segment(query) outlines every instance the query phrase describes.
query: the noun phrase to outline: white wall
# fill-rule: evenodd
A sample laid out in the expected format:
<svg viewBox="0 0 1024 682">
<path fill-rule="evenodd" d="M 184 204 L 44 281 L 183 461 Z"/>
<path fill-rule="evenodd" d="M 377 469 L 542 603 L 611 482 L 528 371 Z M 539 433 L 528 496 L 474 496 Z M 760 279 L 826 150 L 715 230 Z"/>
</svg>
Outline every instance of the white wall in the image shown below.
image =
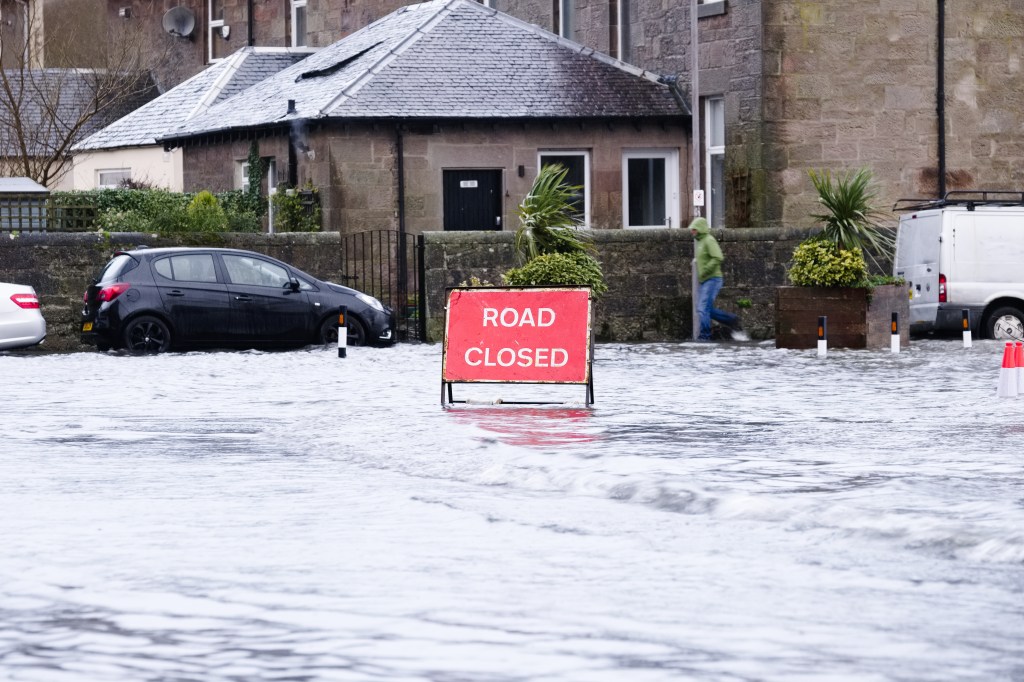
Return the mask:
<svg viewBox="0 0 1024 682">
<path fill-rule="evenodd" d="M 157 187 L 179 192 L 183 190 L 182 155 L 180 148 L 167 153 L 158 145 L 143 147 L 83 153 L 75 155 L 72 173 L 72 183 L 75 190 L 94 189 L 98 186 L 99 170 L 130 169 L 132 180 L 143 181 Z"/>
</svg>

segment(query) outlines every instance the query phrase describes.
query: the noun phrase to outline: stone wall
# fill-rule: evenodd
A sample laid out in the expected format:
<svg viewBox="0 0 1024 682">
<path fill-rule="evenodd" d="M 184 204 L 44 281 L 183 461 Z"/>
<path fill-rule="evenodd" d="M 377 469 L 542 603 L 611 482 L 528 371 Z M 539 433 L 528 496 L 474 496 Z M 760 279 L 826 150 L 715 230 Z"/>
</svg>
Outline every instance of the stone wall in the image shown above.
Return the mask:
<svg viewBox="0 0 1024 682">
<path fill-rule="evenodd" d="M 599 341 L 667 341 L 689 339 L 692 335 L 692 277 L 693 239 L 687 230 L 601 230 L 591 233 L 610 290 L 595 305 L 594 330 Z M 754 228 L 742 230 L 713 231 L 727 257 L 723 267 L 725 285 L 717 301 L 717 307 L 741 314 L 744 325 L 754 338 L 770 338 L 774 332 L 775 287 L 786 283 L 786 268 L 796 245 L 814 230 L 779 228 Z M 425 233 L 425 252 L 428 330 L 428 340 L 437 341 L 443 338 L 446 291 L 474 278 L 500 286 L 502 272 L 514 266 L 513 232 Z"/>
<path fill-rule="evenodd" d="M 11 240 L 5 234 L 0 241 L 0 281 L 32 285 L 40 297 L 43 314 L 47 322 L 48 334 L 43 349 L 61 351 L 86 349 L 77 342 L 83 293 L 115 251 L 132 249 L 142 244 L 151 247 L 186 245 L 238 248 L 260 252 L 290 263 L 319 278 L 341 281 L 340 239 L 338 233 L 321 233 L 184 235 L 174 238 L 135 233 L 90 234 L 68 234 L 53 233 L 44 235 L 23 235 Z"/>
<path fill-rule="evenodd" d="M 145 245 L 153 247 L 181 245 L 244 248 L 277 257 L 319 278 L 341 281 L 340 234 L 332 232 L 307 234 L 235 234 L 158 237 L 146 233 L 25 235 L 0 240 L 0 280 L 32 285 L 40 296 L 49 331 L 44 351 L 84 350 L 77 340 L 82 293 L 115 251 Z M 694 242 L 686 230 L 599 230 L 592 233 L 610 290 L 595 306 L 595 331 L 600 341 L 671 341 L 691 338 L 691 265 Z M 718 307 L 740 313 L 747 328 L 755 338 L 769 338 L 774 332 L 774 286 L 785 283 L 786 265 L 796 244 L 810 233 L 806 230 L 763 228 L 714 232 L 727 256 L 724 268 L 725 286 L 718 299 Z M 443 336 L 445 291 L 474 277 L 500 285 L 500 274 L 515 264 L 512 232 L 425 233 L 426 282 L 428 317 L 428 340 L 439 341 Z"/>
</svg>

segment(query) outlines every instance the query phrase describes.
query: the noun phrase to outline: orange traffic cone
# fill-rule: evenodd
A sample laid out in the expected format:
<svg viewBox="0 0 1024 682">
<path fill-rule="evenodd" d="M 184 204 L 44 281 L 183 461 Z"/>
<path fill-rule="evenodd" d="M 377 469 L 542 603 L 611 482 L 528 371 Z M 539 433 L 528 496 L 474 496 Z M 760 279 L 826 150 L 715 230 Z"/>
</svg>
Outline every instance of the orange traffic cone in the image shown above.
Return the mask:
<svg viewBox="0 0 1024 682">
<path fill-rule="evenodd" d="M 1018 396 L 1024 395 L 1024 342 L 1018 341 L 1015 344 L 1015 361 L 1017 377 L 1017 382 Z"/>
<path fill-rule="evenodd" d="M 1007 342 L 1004 349 L 1002 365 L 1000 372 L 999 384 L 997 396 L 1001 398 L 1010 397 L 1017 397 L 1018 394 L 1015 357 L 1016 353 L 1013 342 Z"/>
</svg>

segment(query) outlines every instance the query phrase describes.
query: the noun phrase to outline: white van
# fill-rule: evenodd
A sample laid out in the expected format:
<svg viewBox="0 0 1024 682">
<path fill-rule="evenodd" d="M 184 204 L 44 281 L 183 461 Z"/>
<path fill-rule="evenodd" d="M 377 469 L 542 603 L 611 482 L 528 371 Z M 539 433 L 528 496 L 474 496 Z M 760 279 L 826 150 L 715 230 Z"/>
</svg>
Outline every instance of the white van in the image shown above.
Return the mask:
<svg viewBox="0 0 1024 682">
<path fill-rule="evenodd" d="M 1024 192 L 969 191 L 948 193 L 945 199 L 907 205 L 897 202 L 893 210 L 905 212 L 900 216 L 893 274 L 907 280 L 910 290 L 910 330 L 914 333 L 963 329 L 963 311 L 968 311 L 972 333 L 988 338 L 1024 340 Z"/>
</svg>

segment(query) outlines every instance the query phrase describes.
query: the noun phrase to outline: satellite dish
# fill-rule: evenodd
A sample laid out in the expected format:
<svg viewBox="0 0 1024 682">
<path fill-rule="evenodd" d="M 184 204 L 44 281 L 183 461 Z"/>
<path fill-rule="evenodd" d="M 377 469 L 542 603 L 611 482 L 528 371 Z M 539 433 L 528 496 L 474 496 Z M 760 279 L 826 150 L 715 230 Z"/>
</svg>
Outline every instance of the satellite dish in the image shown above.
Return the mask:
<svg viewBox="0 0 1024 682">
<path fill-rule="evenodd" d="M 186 7 L 179 6 L 171 9 L 164 14 L 162 21 L 163 28 L 169 35 L 180 37 L 187 37 L 191 35 L 195 27 L 195 17 L 191 10 Z"/>
</svg>

